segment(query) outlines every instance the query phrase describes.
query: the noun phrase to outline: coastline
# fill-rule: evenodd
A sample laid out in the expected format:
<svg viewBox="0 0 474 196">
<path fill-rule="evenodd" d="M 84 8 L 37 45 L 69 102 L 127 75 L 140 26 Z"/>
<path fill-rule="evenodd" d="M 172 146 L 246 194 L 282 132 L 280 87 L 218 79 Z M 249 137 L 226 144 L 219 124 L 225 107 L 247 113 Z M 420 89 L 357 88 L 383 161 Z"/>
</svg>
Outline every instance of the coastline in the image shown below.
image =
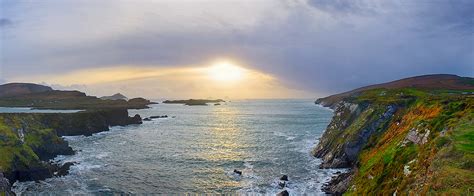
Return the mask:
<svg viewBox="0 0 474 196">
<path fill-rule="evenodd" d="M 64 138 L 61 136 L 67 136 L 80 135 L 89 136 L 93 134 L 109 130 L 113 126 L 125 126 L 133 124 L 141 124 L 142 120 L 140 116 L 129 117 L 127 109 L 119 110 L 115 109 L 113 110 L 103 110 L 89 111 L 74 113 L 0 113 L 0 130 L 5 135 L 9 135 L 9 139 L 1 143 L 2 147 L 1 155 L 5 158 L 1 163 L 2 171 L 2 175 L 10 181 L 10 185 L 18 181 L 32 181 L 43 180 L 50 177 L 66 175 L 72 163 L 57 164 L 51 160 L 58 155 L 70 155 L 75 153 Z M 11 187 L 2 187 L 2 188 L 10 191 Z"/>
<path fill-rule="evenodd" d="M 311 153 L 312 155 L 321 160 L 320 168 L 329 169 L 339 169 L 344 170 L 346 171 L 336 172 L 331 178 L 326 181 L 325 182 L 321 188 L 321 191 L 325 192 L 326 194 L 341 195 L 343 194 L 345 187 L 347 187 L 349 183 L 352 179 L 353 171 L 356 168 L 350 167 L 322 167 L 324 160 L 322 157 L 317 157 L 315 154 L 315 150 L 321 141 L 321 140 L 329 127 L 329 123 L 327 127 L 324 131 L 320 138 L 316 139 L 318 140 L 317 144 L 312 146 Z M 330 106 L 326 106 L 321 103 L 317 101 L 314 102 L 317 107 L 325 109 L 331 111 L 333 114 L 333 119 L 336 114 L 336 110 Z M 332 119 L 330 123 L 334 120 Z"/>
<path fill-rule="evenodd" d="M 465 138 L 473 127 L 472 121 L 474 108 L 474 98 L 467 93 L 448 93 L 440 92 L 436 95 L 430 91 L 407 89 L 392 90 L 384 89 L 377 89 L 365 91 L 350 97 L 345 97 L 336 102 L 328 101 L 326 105 L 334 109 L 334 116 L 319 142 L 312 152 L 314 156 L 322 159 L 321 168 L 350 168 L 349 173 L 342 173 L 335 177 L 324 187 L 324 191 L 331 194 L 339 195 L 344 193 L 359 194 L 377 193 L 381 194 L 406 193 L 469 193 L 472 184 L 469 180 L 470 166 L 463 166 L 463 163 L 470 162 L 472 151 L 468 150 L 472 142 Z M 458 188 L 454 189 L 440 180 L 448 180 L 452 178 L 459 179 Z M 316 104 L 323 103 L 325 98 L 316 100 Z M 454 175 L 445 175 L 452 172 Z"/>
<path fill-rule="evenodd" d="M 294 123 L 295 128 L 285 128 L 278 131 L 288 130 L 285 135 L 276 136 L 271 140 L 284 142 L 290 145 L 286 148 L 281 145 L 281 151 L 276 149 L 268 151 L 269 153 L 276 152 L 284 152 L 288 149 L 291 149 L 292 154 L 299 156 L 301 162 L 305 161 L 304 166 L 299 166 L 296 168 L 305 168 L 310 171 L 307 176 L 303 173 L 294 173 L 297 169 L 293 170 L 287 161 L 292 162 L 283 158 L 283 154 L 270 155 L 283 159 L 271 164 L 277 164 L 271 167 L 278 171 L 278 168 L 284 168 L 282 172 L 286 171 L 290 179 L 288 190 L 290 194 L 297 193 L 311 193 L 310 189 L 320 194 L 325 194 L 320 191 L 323 183 L 330 180 L 332 175 L 343 170 L 335 169 L 318 169 L 318 165 L 322 160 L 315 158 L 309 154 L 310 150 L 314 147 L 316 138 L 321 136 L 322 132 L 331 118 L 332 113 L 325 109 L 315 108 L 312 101 L 307 100 L 303 101 L 297 100 L 297 107 L 289 106 L 283 103 L 283 108 L 289 108 L 291 112 L 295 108 L 304 109 L 304 112 L 299 114 L 310 122 L 316 122 L 310 125 L 315 129 L 310 129 L 306 126 L 299 123 Z M 72 167 L 71 174 L 65 177 L 48 179 L 44 181 L 43 185 L 35 185 L 35 182 L 21 183 L 17 184 L 15 191 L 24 190 L 26 194 L 33 193 L 31 190 L 48 191 L 42 188 L 36 189 L 39 186 L 43 187 L 57 184 L 61 186 L 62 182 L 77 178 L 81 184 L 88 183 L 91 179 L 102 178 L 91 173 L 106 173 L 111 171 L 108 164 L 117 165 L 114 162 L 118 157 L 112 155 L 119 151 L 121 151 L 109 143 L 118 143 L 111 138 L 131 138 L 128 136 L 137 134 L 144 136 L 149 134 L 156 135 L 152 125 L 159 125 L 163 129 L 168 129 L 167 126 L 174 124 L 174 119 L 158 119 L 160 120 L 148 121 L 135 129 L 135 126 L 120 128 L 113 128 L 111 132 L 103 132 L 95 134 L 91 137 L 75 136 L 66 136 L 69 140 L 74 150 L 82 149 L 77 155 L 69 156 L 65 156 L 65 161 L 76 161 L 83 164 Z M 245 158 L 243 166 L 236 162 L 230 162 L 225 164 L 225 171 L 231 172 L 233 168 L 241 169 L 244 173 L 241 180 L 233 175 L 225 173 L 223 177 L 233 182 L 246 181 L 242 185 L 242 189 L 236 189 L 238 193 L 245 194 L 249 194 L 257 192 L 270 194 L 282 192 L 277 183 L 272 180 L 278 180 L 281 174 L 272 174 L 269 180 L 260 181 L 264 178 L 267 179 L 266 174 L 256 173 L 266 169 L 261 164 L 274 159 Z M 191 108 L 175 106 L 166 106 L 164 105 L 154 110 L 138 110 L 137 113 L 144 117 L 160 112 L 170 115 L 177 115 L 177 120 L 187 122 L 190 117 L 200 122 L 201 115 L 215 116 L 209 112 L 207 108 Z M 72 192 L 76 190 L 80 193 L 89 193 L 97 190 L 93 188 L 79 189 L 71 188 Z M 247 187 L 246 183 L 267 183 L 258 189 Z M 170 160 L 175 159 L 181 159 L 182 154 L 171 155 L 164 151 L 160 151 L 166 155 L 170 155 Z M 253 100 L 246 103 L 238 103 L 244 108 L 253 110 L 254 106 L 248 107 L 248 103 L 255 103 Z M 191 114 L 176 114 L 191 110 L 197 110 L 202 112 Z M 255 120 L 261 118 L 261 109 L 255 111 Z M 267 102 L 264 101 L 254 105 L 264 108 L 267 107 Z M 119 190 L 111 188 L 111 191 L 121 191 L 128 192 L 130 189 L 124 187 Z M 122 160 L 132 159 L 136 161 L 137 157 L 124 155 L 128 158 L 118 158 Z M 105 183 L 101 182 L 97 184 L 109 187 L 121 187 Z M 268 130 L 270 135 L 274 135 L 272 128 L 267 127 L 263 130 Z M 108 146 L 102 150 L 92 150 L 99 146 Z M 194 129 L 185 129 L 179 128 L 191 134 Z M 312 118 L 307 112 L 316 114 L 317 119 Z M 283 114 L 288 111 L 273 110 L 279 114 Z M 282 106 L 281 102 L 272 102 L 276 106 Z M 72 187 L 75 187 L 75 183 L 64 182 Z M 197 193 L 208 189 L 203 188 L 201 189 L 196 189 Z M 155 175 L 164 175 L 163 170 Z M 270 121 L 274 121 L 274 118 L 265 118 Z M 134 141 L 126 139 L 128 144 Z M 169 188 L 166 192 L 174 193 Z M 129 114 L 134 115 L 134 109 Z M 304 137 L 297 136 L 304 133 Z M 94 139 L 103 137 L 108 139 Z M 272 115 L 265 112 L 268 117 Z M 233 103 L 227 107 L 233 107 Z M 156 154 L 158 158 L 162 154 Z M 218 168 L 223 167 L 219 163 Z M 147 192 L 153 190 L 148 188 Z M 162 132 L 166 135 L 169 136 L 166 132 Z M 149 143 L 146 140 L 143 144 Z M 82 179 L 81 176 L 88 176 Z M 265 131 L 261 133 L 267 135 Z M 137 174 L 131 176 L 141 176 Z M 30 191 L 25 190 L 30 187 Z M 212 125 L 214 122 L 208 122 Z M 249 118 L 245 117 L 241 120 Z M 295 130 L 296 132 L 288 131 Z M 292 171 L 287 171 L 291 168 Z M 296 131 L 300 129 L 303 131 Z M 214 164 L 212 160 L 210 163 Z M 212 154 L 213 152 L 207 151 Z"/>
</svg>

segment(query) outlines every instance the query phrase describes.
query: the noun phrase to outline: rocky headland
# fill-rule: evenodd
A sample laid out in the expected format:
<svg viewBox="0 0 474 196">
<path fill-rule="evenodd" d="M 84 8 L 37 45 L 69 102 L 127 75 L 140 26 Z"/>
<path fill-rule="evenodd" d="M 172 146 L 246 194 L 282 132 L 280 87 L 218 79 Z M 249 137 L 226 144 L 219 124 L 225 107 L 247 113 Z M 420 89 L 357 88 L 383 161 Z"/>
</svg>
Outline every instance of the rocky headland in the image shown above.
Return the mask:
<svg viewBox="0 0 474 196">
<path fill-rule="evenodd" d="M 474 172 L 474 78 L 469 78 L 450 75 L 428 75 L 404 79 L 388 83 L 366 87 L 340 94 L 318 99 L 315 103 L 334 109 L 334 116 L 313 152 L 314 156 L 322 159 L 321 168 L 350 168 L 350 172 L 341 174 L 335 177 L 323 188 L 325 192 L 338 195 L 343 194 L 353 195 L 424 194 L 474 194 Z"/>
<path fill-rule="evenodd" d="M 127 100 L 102 100 L 98 98 L 89 96 L 77 91 L 57 91 L 41 85 L 16 83 L 0 85 L 1 91 L 0 96 L 0 106 L 7 107 L 24 107 L 58 109 L 80 109 L 85 111 L 74 113 L 0 113 L 0 191 L 11 195 L 10 186 L 14 181 L 36 181 L 55 176 L 67 175 L 69 167 L 75 163 L 68 163 L 61 165 L 48 161 L 58 155 L 71 155 L 75 152 L 61 136 L 83 135 L 87 136 L 104 131 L 108 131 L 110 126 L 123 126 L 142 123 L 142 119 L 139 115 L 129 116 L 127 109 L 136 109 L 147 108 L 152 102 L 142 98 L 138 98 Z"/>
</svg>

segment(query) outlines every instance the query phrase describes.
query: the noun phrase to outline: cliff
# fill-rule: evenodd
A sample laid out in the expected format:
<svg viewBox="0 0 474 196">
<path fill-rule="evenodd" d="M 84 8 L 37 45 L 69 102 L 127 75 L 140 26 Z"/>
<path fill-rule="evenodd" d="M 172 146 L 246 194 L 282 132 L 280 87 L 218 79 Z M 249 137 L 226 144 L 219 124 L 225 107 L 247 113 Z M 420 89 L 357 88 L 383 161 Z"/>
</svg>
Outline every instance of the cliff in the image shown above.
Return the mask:
<svg viewBox="0 0 474 196">
<path fill-rule="evenodd" d="M 378 195 L 399 194 L 473 194 L 474 180 L 474 78 L 456 78 L 460 80 L 454 80 L 450 75 L 445 82 L 446 75 L 442 75 L 436 82 L 442 84 L 461 84 L 457 86 L 437 86 L 428 85 L 435 81 L 432 75 L 428 77 L 420 77 L 391 82 L 387 88 L 384 84 L 362 90 L 339 94 L 336 102 L 334 96 L 318 99 L 316 103 L 323 104 L 334 109 L 334 117 L 313 152 L 315 156 L 323 160 L 321 167 L 326 168 L 351 168 L 350 172 L 335 178 L 323 188 L 326 192 L 336 194 L 361 195 L 374 194 Z M 408 81 L 414 82 L 418 85 L 411 85 Z M 421 81 L 428 78 L 426 82 Z M 462 81 L 458 83 L 452 81 Z"/>
<path fill-rule="evenodd" d="M 109 126 L 136 124 L 141 124 L 141 120 L 140 116 L 129 117 L 127 110 L 107 110 L 105 111 L 93 111 L 65 114 L 36 114 L 28 113 L 6 114 L 0 114 L 0 158 L 0 170 L 10 182 L 34 180 L 41 180 L 53 176 L 55 172 L 63 169 L 62 166 L 52 164 L 46 161 L 58 155 L 70 155 L 74 153 L 66 141 L 59 136 L 80 135 L 89 135 L 99 132 L 109 130 Z"/>
</svg>

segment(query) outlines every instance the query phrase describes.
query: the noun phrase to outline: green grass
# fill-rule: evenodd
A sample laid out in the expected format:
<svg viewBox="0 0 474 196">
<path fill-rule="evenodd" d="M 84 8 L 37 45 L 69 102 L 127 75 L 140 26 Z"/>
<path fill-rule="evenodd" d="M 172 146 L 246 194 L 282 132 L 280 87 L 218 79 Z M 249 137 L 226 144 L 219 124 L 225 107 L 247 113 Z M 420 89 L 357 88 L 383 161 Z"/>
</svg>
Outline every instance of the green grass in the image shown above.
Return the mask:
<svg viewBox="0 0 474 196">
<path fill-rule="evenodd" d="M 350 189 L 345 193 L 349 195 L 380 194 L 392 194 L 396 189 L 399 194 L 474 194 L 474 134 L 474 98 L 462 94 L 469 91 L 431 91 L 406 88 L 397 90 L 379 89 L 370 90 L 350 98 L 352 102 L 370 104 L 372 108 L 384 108 L 388 105 L 397 105 L 402 108 L 395 116 L 406 118 L 400 128 L 391 125 L 392 129 L 384 128 L 372 136 L 359 156 L 358 167 L 350 187 L 355 187 Z M 377 111 L 365 111 L 344 130 L 339 130 L 354 137 L 381 114 Z M 428 129 L 430 133 L 427 144 L 414 144 L 410 142 L 404 145 L 400 145 L 409 131 L 412 127 L 417 127 L 421 130 Z M 411 173 L 406 177 L 403 171 L 405 166 L 409 166 Z M 338 143 L 347 142 L 351 137 L 338 138 Z M 427 115 L 433 116 L 429 118 L 424 118 Z M 393 125 L 394 120 L 388 122 Z M 388 133 L 390 137 L 383 136 Z M 420 112 L 418 108 L 424 108 Z M 406 115 L 411 112 L 411 116 Z"/>
<path fill-rule="evenodd" d="M 10 172 L 16 170 L 20 170 L 35 166 L 42 165 L 38 156 L 33 149 L 41 146 L 47 143 L 51 143 L 58 142 L 61 138 L 58 137 L 52 129 L 45 128 L 39 123 L 41 115 L 37 114 L 0 114 L 0 171 L 5 172 Z M 23 130 L 25 134 L 24 142 L 21 141 L 17 133 L 20 128 L 26 130 Z M 27 125 L 27 128 L 22 126 Z"/>
<path fill-rule="evenodd" d="M 470 118 L 465 118 L 456 128 L 453 132 L 454 142 L 455 140 L 454 145 L 456 149 L 464 153 L 473 154 L 474 154 L 474 123 L 472 117 L 469 119 Z M 474 114 L 471 114 L 471 116 L 474 116 Z"/>
</svg>

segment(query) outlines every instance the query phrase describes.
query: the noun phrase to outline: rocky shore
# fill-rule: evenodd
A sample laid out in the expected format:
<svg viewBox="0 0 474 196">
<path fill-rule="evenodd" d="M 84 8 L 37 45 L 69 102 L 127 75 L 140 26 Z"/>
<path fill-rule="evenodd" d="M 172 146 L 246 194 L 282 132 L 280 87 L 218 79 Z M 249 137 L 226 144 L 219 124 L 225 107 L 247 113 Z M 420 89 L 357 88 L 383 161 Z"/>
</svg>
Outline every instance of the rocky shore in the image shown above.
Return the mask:
<svg viewBox="0 0 474 196">
<path fill-rule="evenodd" d="M 315 103 L 334 109 L 334 114 L 333 118 L 312 154 L 322 160 L 321 168 L 350 168 L 349 173 L 343 173 L 335 177 L 323 187 L 323 191 L 336 195 L 347 193 L 359 195 L 374 194 L 378 195 L 397 194 L 474 194 L 472 187 L 474 183 L 472 162 L 474 162 L 474 144 L 470 138 L 474 133 L 474 98 L 470 93 L 474 91 L 473 79 L 457 77 L 444 81 L 445 75 L 436 80 L 436 76 L 413 78 L 393 82 L 386 88 L 382 85 L 375 85 L 379 88 L 366 88 L 319 99 Z M 449 84 L 449 86 L 435 85 L 430 82 Z M 417 88 L 412 88 L 411 82 L 417 84 Z"/>
</svg>

